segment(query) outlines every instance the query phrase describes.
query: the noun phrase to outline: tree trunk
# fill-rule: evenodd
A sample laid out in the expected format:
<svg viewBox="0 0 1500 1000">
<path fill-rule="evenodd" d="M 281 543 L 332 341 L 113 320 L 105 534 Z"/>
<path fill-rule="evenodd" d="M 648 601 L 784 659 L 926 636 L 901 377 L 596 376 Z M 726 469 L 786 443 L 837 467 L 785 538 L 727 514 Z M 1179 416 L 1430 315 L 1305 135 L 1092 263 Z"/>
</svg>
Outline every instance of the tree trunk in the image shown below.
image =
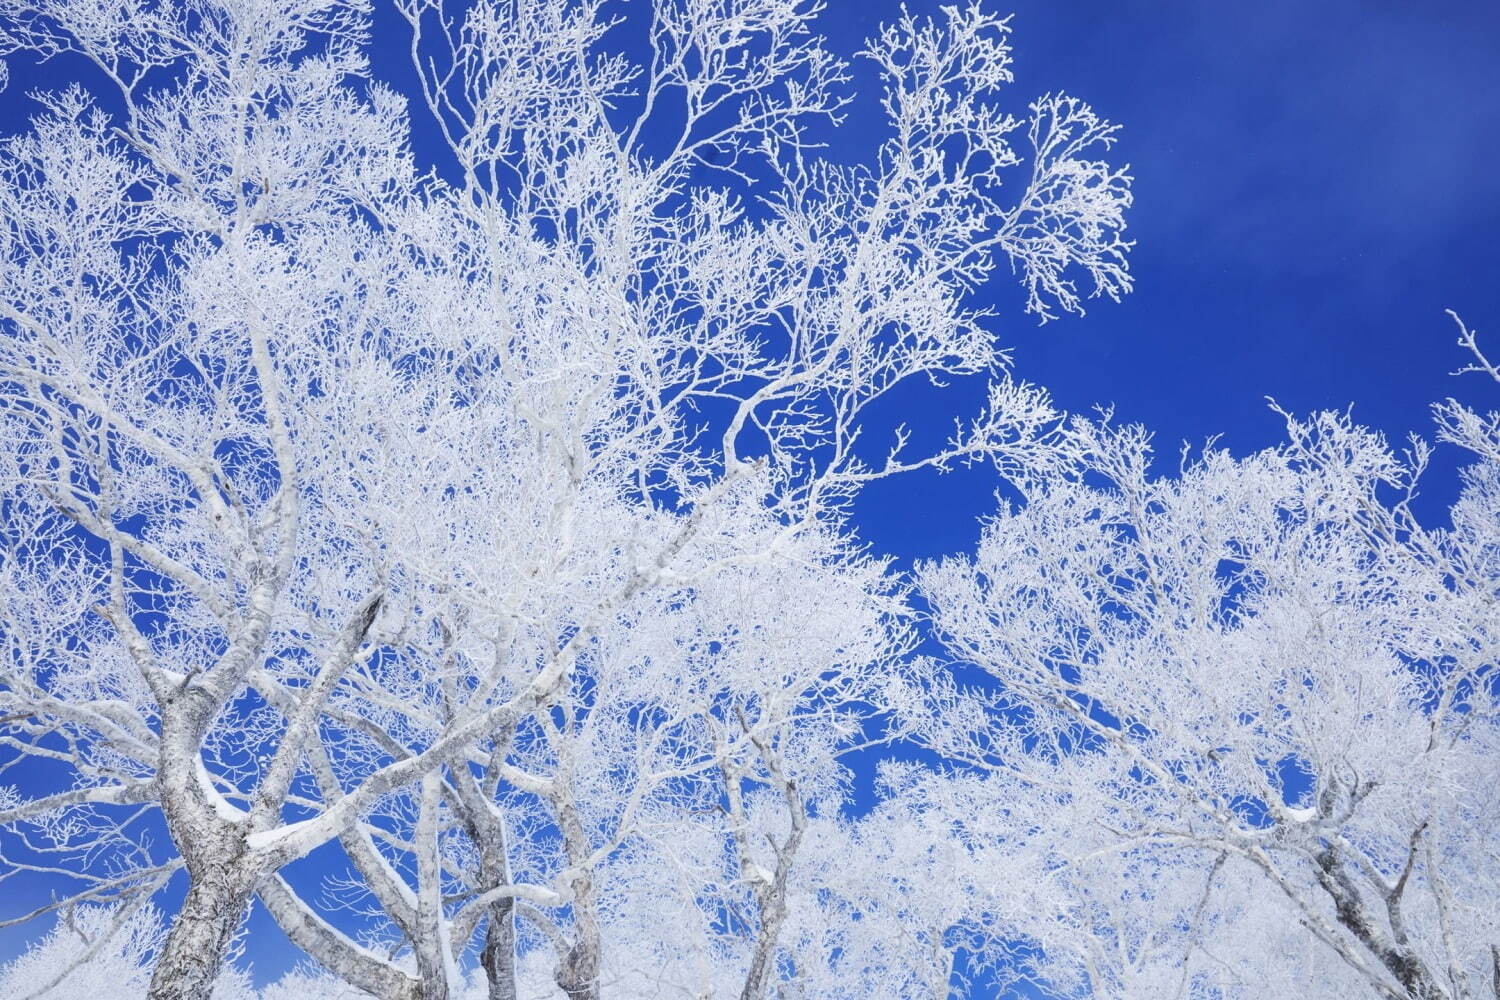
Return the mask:
<svg viewBox="0 0 1500 1000">
<path fill-rule="evenodd" d="M 441 895 L 441 872 L 438 816 L 441 799 L 441 776 L 433 771 L 422 776 L 419 815 L 413 837 L 417 871 L 417 936 L 412 942 L 422 1000 L 449 1000 L 453 987 L 452 974 L 453 970 Z"/>
<path fill-rule="evenodd" d="M 569 799 L 559 801 L 558 820 L 571 864 L 580 865 L 570 882 L 574 919 L 573 944 L 556 968 L 555 981 L 570 1000 L 597 1000 L 602 948 L 601 930 L 597 918 L 591 872 L 583 866 L 590 851 L 586 830 L 575 805 Z"/>
<path fill-rule="evenodd" d="M 488 1000 L 516 1000 L 515 973 L 515 951 L 514 900 L 505 899 L 490 905 L 485 943 L 481 956 L 481 961 L 488 980 Z"/>
<path fill-rule="evenodd" d="M 190 881 L 185 902 L 174 920 L 154 970 L 148 1000 L 207 1000 L 221 968 L 232 937 L 255 889 L 259 874 L 246 850 L 246 828 L 222 815 L 200 756 L 201 737 L 223 700 L 205 684 L 189 680 L 162 704 L 161 748 L 158 769 L 164 817 L 173 840 L 183 857 Z"/>
<path fill-rule="evenodd" d="M 419 994 L 423 1000 L 450 1000 L 452 992 L 447 969 L 442 955 L 443 943 L 441 939 L 437 941 L 418 941 L 413 950 L 417 961 L 418 971 L 418 978 L 420 982 Z"/>
<path fill-rule="evenodd" d="M 555 978 L 558 985 L 570 1000 L 598 1000 L 598 976 L 600 957 L 597 946 L 597 934 L 585 933 L 571 948 L 556 971 Z"/>
<path fill-rule="evenodd" d="M 232 937 L 253 891 L 254 879 L 227 865 L 194 873 L 185 901 L 173 923 L 154 970 L 148 995 L 149 1000 L 207 1000 L 218 976 Z"/>
<path fill-rule="evenodd" d="M 1385 935 L 1368 913 L 1355 883 L 1346 871 L 1342 860 L 1334 849 L 1329 846 L 1316 856 L 1315 875 L 1334 903 L 1336 917 L 1394 977 L 1412 1000 L 1446 1000 L 1447 994 L 1420 956 L 1409 944 L 1403 944 Z"/>
<path fill-rule="evenodd" d="M 787 839 L 778 847 L 773 843 L 776 854 L 776 869 L 769 884 L 759 880 L 752 882 L 760 923 L 752 958 L 741 994 L 741 1000 L 760 1000 L 766 994 L 767 982 L 773 975 L 780 930 L 787 916 L 786 900 L 791 869 L 807 826 L 806 807 L 795 783 L 786 776 L 776 755 L 757 743 L 772 779 L 779 787 L 787 804 L 791 826 Z M 742 825 L 736 831 L 742 871 L 753 864 Z M 735 810 L 739 817 L 744 817 L 736 795 Z"/>
<path fill-rule="evenodd" d="M 486 794 L 461 761 L 449 765 L 453 788 L 458 795 L 450 804 L 460 818 L 471 841 L 479 853 L 479 888 L 486 890 L 509 884 L 510 876 L 504 823 L 493 804 L 493 796 Z M 488 981 L 488 1000 L 516 1000 L 514 898 L 502 898 L 488 906 L 485 944 L 479 956 Z M 454 947 L 462 947 L 464 942 L 454 940 Z"/>
</svg>

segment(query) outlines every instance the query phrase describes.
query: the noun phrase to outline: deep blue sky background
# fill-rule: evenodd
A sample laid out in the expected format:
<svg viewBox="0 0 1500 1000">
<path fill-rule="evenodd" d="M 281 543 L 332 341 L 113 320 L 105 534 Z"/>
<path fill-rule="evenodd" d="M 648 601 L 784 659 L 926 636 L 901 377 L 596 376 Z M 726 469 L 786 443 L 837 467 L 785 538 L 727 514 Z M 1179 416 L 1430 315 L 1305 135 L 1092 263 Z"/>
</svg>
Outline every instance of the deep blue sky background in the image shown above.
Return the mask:
<svg viewBox="0 0 1500 1000">
<path fill-rule="evenodd" d="M 1264 404 L 1268 394 L 1296 412 L 1355 404 L 1355 416 L 1395 437 L 1429 430 L 1428 405 L 1450 394 L 1484 408 L 1500 408 L 1500 388 L 1475 376 L 1455 380 L 1446 374 L 1465 361 L 1444 308 L 1456 309 L 1500 352 L 1500 83 L 1500 4 L 1490 0 L 1426 0 L 1422 4 L 1355 0 L 1123 0 L 1010 0 L 1015 56 L 1014 112 L 1043 92 L 1067 89 L 1125 128 L 1113 158 L 1133 165 L 1136 202 L 1130 218 L 1136 291 L 1122 303 L 1092 302 L 1086 318 L 1068 317 L 1042 327 L 1020 314 L 1021 294 L 1004 277 L 984 293 L 1000 308 L 1002 341 L 1014 350 L 1016 375 L 1047 386 L 1068 410 L 1114 403 L 1119 418 L 1149 425 L 1170 464 L 1180 442 L 1218 435 L 1237 454 L 1276 444 L 1282 425 Z M 902 562 L 963 550 L 978 537 L 977 517 L 993 509 L 994 473 L 979 469 L 878 483 L 857 505 L 857 524 L 865 539 Z M 822 27 L 836 52 L 849 54 L 899 9 L 896 0 L 829 0 Z M 38 66 L 13 57 L 11 86 L 0 95 L 0 132 L 15 131 L 34 108 L 23 93 L 70 79 L 77 65 Z M 911 393 L 897 402 L 918 412 L 892 414 L 920 426 L 946 428 L 955 412 L 972 413 L 982 392 L 976 384 L 943 394 Z M 859 77 L 860 98 L 839 141 L 844 150 L 872 149 L 881 120 L 869 76 Z M 250 942 L 258 980 L 276 977 L 293 958 L 264 914 L 258 914 Z M 1451 460 L 1440 465 L 1426 490 L 1425 514 L 1436 519 L 1456 489 Z M 406 73 L 403 37 L 385 36 L 379 65 Z M 36 927 L 0 931 L 0 962 L 16 954 Z M 401 24 L 387 9 L 379 11 L 378 35 Z M 419 146 L 430 129 L 415 103 Z M 936 10 L 931 0 L 910 0 L 913 11 Z"/>
<path fill-rule="evenodd" d="M 1119 418 L 1151 427 L 1170 468 L 1180 444 L 1217 434 L 1236 455 L 1276 444 L 1283 427 L 1263 399 L 1269 395 L 1294 412 L 1354 405 L 1355 417 L 1397 439 L 1430 431 L 1428 405 L 1451 394 L 1482 408 L 1500 407 L 1500 388 L 1476 376 L 1448 377 L 1464 360 L 1444 308 L 1455 309 L 1500 351 L 1500 15 L 1494 0 L 1260 0 L 1245 4 L 1215 0 L 1011 0 L 1017 101 L 1062 88 L 1124 126 L 1116 156 L 1132 165 L 1136 200 L 1130 218 L 1136 291 L 1120 304 L 1095 301 L 1084 319 L 1068 317 L 1040 328 L 1019 316 L 1005 324 L 1018 376 L 1047 386 L 1068 410 L 1113 403 Z M 881 549 L 920 558 L 966 548 L 978 537 L 973 514 L 991 507 L 992 478 L 976 471 L 895 481 L 873 490 L 860 508 L 866 535 Z M 832 1 L 827 25 L 833 38 L 866 35 L 897 3 Z M 1436 465 L 1420 510 L 1438 518 L 1456 490 L 1451 461 Z M 1015 318 L 1018 292 L 998 282 L 991 294 Z"/>
</svg>

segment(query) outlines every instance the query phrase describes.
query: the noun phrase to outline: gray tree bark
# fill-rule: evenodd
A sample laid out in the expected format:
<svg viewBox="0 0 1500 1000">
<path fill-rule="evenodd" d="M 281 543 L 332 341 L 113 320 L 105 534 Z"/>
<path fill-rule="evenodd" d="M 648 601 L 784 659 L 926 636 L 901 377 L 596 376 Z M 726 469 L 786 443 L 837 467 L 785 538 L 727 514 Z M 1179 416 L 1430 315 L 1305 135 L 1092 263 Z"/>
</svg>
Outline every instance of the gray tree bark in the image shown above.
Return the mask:
<svg viewBox="0 0 1500 1000">
<path fill-rule="evenodd" d="M 204 868 L 193 874 L 186 899 L 175 919 L 154 970 L 148 995 L 149 1000 L 204 1000 L 209 996 L 236 928 L 253 892 L 254 882 L 231 860 L 220 867 Z"/>
<path fill-rule="evenodd" d="M 455 793 L 454 810 L 459 815 L 467 834 L 479 853 L 479 884 L 485 890 L 510 884 L 505 828 L 502 819 L 495 813 L 491 798 L 474 778 L 465 764 L 450 765 L 451 785 Z M 490 904 L 486 915 L 487 923 L 485 941 L 480 957 L 487 979 L 489 1000 L 516 1000 L 514 899 L 507 897 Z M 455 939 L 455 948 L 462 945 Z"/>
<path fill-rule="evenodd" d="M 598 984 L 601 955 L 601 941 L 600 930 L 592 906 L 593 891 L 591 877 L 580 872 L 571 882 L 575 908 L 574 942 L 555 969 L 555 981 L 570 1000 L 599 1000 Z"/>
<path fill-rule="evenodd" d="M 767 983 L 773 970 L 780 930 L 787 916 L 786 898 L 791 869 L 807 824 L 805 807 L 795 784 L 784 775 L 772 757 L 768 756 L 768 765 L 773 778 L 780 786 L 789 808 L 792 829 L 785 841 L 776 849 L 777 867 L 769 884 L 754 882 L 754 892 L 759 912 L 760 924 L 750 965 L 741 994 L 741 1000 L 760 1000 L 765 996 Z"/>
<path fill-rule="evenodd" d="M 200 747 L 202 735 L 223 699 L 203 678 L 192 678 L 161 699 L 162 723 L 158 773 L 164 816 L 173 840 L 183 857 L 190 885 L 183 905 L 172 924 L 154 970 L 148 1000 L 207 1000 L 219 973 L 231 938 L 256 886 L 259 874 L 246 847 L 246 827 L 219 813 L 202 773 Z"/>
<path fill-rule="evenodd" d="M 505 899 L 490 905 L 485 944 L 481 952 L 481 959 L 488 981 L 488 1000 L 516 1000 L 514 900 Z"/>
<path fill-rule="evenodd" d="M 1426 964 L 1411 946 L 1387 935 L 1380 929 L 1368 911 L 1355 884 L 1344 869 L 1343 861 L 1331 846 L 1317 855 L 1315 872 L 1320 884 L 1333 900 L 1337 920 L 1346 928 L 1379 960 L 1413 1000 L 1448 1000 L 1449 994 L 1440 985 Z"/>
</svg>

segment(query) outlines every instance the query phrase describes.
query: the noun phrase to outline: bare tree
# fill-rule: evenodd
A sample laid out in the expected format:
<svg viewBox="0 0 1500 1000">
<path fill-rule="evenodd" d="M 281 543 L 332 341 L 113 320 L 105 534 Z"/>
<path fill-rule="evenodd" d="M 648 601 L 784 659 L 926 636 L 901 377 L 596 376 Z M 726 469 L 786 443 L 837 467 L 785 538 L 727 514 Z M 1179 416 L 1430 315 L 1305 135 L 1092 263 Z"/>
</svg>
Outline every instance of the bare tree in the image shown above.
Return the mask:
<svg viewBox="0 0 1500 1000">
<path fill-rule="evenodd" d="M 1238 460 L 1219 450 L 1187 462 L 1178 476 L 1151 478 L 1148 437 L 1141 429 L 1078 421 L 1069 432 L 1077 473 L 1035 479 L 1021 508 L 1001 511 L 987 526 L 977 554 L 929 565 L 918 573 L 937 627 L 958 659 L 982 668 L 987 683 L 930 687 L 929 741 L 971 771 L 964 809 L 991 814 L 1017 865 L 1030 856 L 1030 926 L 1055 973 L 1070 965 L 1078 994 L 1241 995 L 1338 991 L 1396 998 L 1475 998 L 1493 995 L 1491 956 L 1500 928 L 1492 901 L 1500 866 L 1491 831 L 1498 817 L 1494 767 L 1500 747 L 1500 612 L 1498 423 L 1451 402 L 1438 408 L 1440 437 L 1475 454 L 1447 529 L 1426 529 L 1408 505 L 1430 451 L 1418 439 L 1401 455 L 1341 414 L 1286 419 L 1289 439 L 1282 447 Z M 1303 941 L 1267 950 L 1257 939 L 1284 940 L 1290 927 Z"/>
<path fill-rule="evenodd" d="M 27 49 L 76 76 L 0 154 L 0 396 L 3 400 L 3 717 L 9 749 L 53 769 L 55 794 L 5 802 L 0 821 L 18 836 L 12 871 L 39 849 L 70 862 L 82 898 L 138 905 L 181 867 L 189 890 L 154 963 L 153 999 L 207 996 L 246 904 L 257 893 L 296 941 L 349 983 L 382 996 L 450 996 L 480 925 L 491 997 L 514 995 L 518 925 L 556 948 L 555 983 L 571 997 L 596 997 L 631 881 L 607 876 L 646 844 L 693 834 L 733 851 L 736 888 L 754 901 L 740 992 L 765 993 L 787 913 L 788 886 L 837 744 L 861 741 L 841 704 L 878 707 L 870 672 L 894 650 L 884 569 L 853 546 L 847 504 L 866 482 L 912 469 L 1045 452 L 1054 416 L 1039 393 L 1005 382 L 993 332 L 966 296 L 1003 262 L 1017 267 L 1041 316 L 1129 288 L 1122 231 L 1130 178 L 1091 157 L 1112 144 L 1114 128 L 1072 97 L 1042 98 L 1025 125 L 1030 164 L 1011 197 L 1000 182 L 1023 157 L 996 94 L 1011 79 L 1005 22 L 974 5 L 892 25 L 868 51 L 884 75 L 890 137 L 863 168 L 818 157 L 815 130 L 837 123 L 845 68 L 809 30 L 818 5 L 800 0 L 661 1 L 649 13 L 649 66 L 614 50 L 603 3 L 529 0 L 459 9 L 401 2 L 425 109 L 446 141 L 435 173 L 414 167 L 404 102 L 368 73 L 368 10 L 359 2 L 144 3 L 7 0 L 0 4 L 0 54 Z M 941 448 L 915 453 L 875 406 L 898 384 L 968 375 L 992 379 L 991 401 Z M 335 840 L 393 935 L 383 951 L 340 930 L 277 872 Z M 788 822 L 767 865 L 746 833 L 753 809 L 734 790 L 771 790 Z M 815 613 L 796 645 L 755 594 L 781 587 Z M 716 826 L 691 822 L 712 795 L 729 796 Z"/>
</svg>

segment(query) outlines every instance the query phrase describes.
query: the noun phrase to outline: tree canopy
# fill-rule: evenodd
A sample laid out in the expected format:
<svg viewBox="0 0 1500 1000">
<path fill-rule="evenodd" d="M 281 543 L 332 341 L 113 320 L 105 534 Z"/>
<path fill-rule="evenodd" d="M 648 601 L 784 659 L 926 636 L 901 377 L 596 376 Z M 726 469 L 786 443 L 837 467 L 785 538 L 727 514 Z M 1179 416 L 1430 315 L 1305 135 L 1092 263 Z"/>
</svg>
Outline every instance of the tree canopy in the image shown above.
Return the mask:
<svg viewBox="0 0 1500 1000">
<path fill-rule="evenodd" d="M 660 0 L 636 10 L 596 0 L 396 1 L 393 12 L 352 0 L 0 1 L 0 52 L 45 55 L 60 69 L 26 132 L 0 140 L 0 762 L 27 780 L 0 787 L 0 879 L 47 875 L 58 893 L 0 918 L 52 920 L 0 979 L 6 996 L 147 995 L 153 1000 L 251 997 L 894 997 L 1024 989 L 1040 995 L 1221 998 L 1316 993 L 1430 1000 L 1500 996 L 1500 815 L 1500 419 L 1449 401 L 1436 408 L 1436 439 L 1471 462 L 1447 527 L 1420 524 L 1409 508 L 1432 447 L 1416 438 L 1402 452 L 1341 414 L 1287 415 L 1285 444 L 1241 459 L 1211 447 L 1161 476 L 1145 429 L 1058 411 L 1044 389 L 1014 379 L 997 322 L 974 292 L 1013 279 L 1040 322 L 1129 292 L 1131 175 L 1110 158 L 1117 127 L 1067 93 L 1013 102 L 1009 23 L 981 2 L 885 24 L 859 54 L 830 51 L 813 0 Z M 987 464 L 1006 495 L 974 551 L 907 569 L 862 543 L 850 511 L 871 482 L 961 464 Z M 249 907 L 263 907 L 308 963 L 257 993 L 240 958 Z M 831 146 L 849 102 L 849 57 L 879 73 L 885 138 L 868 151 Z M 892 399 L 918 385 L 982 384 L 984 406 L 950 405 L 947 440 L 892 415 Z M 376 59 L 379 14 L 399 27 L 400 72 Z M 1460 325 L 1480 375 L 1500 376 Z"/>
</svg>

